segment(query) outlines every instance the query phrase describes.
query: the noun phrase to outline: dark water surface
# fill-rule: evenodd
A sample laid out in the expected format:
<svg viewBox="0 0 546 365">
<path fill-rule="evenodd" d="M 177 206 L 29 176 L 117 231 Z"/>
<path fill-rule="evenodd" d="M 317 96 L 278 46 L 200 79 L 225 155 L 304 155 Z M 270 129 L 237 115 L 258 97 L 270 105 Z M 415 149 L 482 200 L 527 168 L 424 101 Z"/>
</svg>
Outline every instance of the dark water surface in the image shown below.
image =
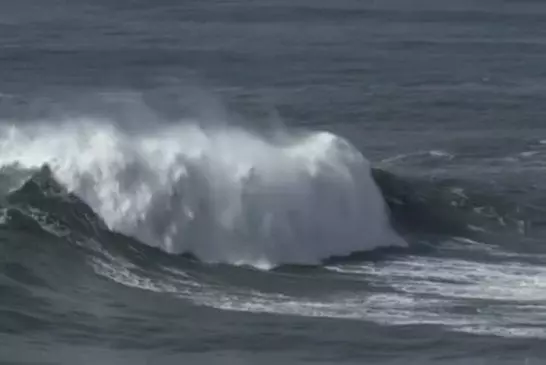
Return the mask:
<svg viewBox="0 0 546 365">
<path fill-rule="evenodd" d="M 199 1 L 151 0 L 20 0 L 0 3 L 0 363 L 18 364 L 543 364 L 546 360 L 546 220 L 546 124 L 546 5 L 539 1 L 355 0 Z M 408 246 L 369 253 L 371 249 L 394 243 Z M 387 224 L 381 198 L 387 201 L 392 223 Z M 359 151 L 372 163 L 372 176 Z"/>
</svg>

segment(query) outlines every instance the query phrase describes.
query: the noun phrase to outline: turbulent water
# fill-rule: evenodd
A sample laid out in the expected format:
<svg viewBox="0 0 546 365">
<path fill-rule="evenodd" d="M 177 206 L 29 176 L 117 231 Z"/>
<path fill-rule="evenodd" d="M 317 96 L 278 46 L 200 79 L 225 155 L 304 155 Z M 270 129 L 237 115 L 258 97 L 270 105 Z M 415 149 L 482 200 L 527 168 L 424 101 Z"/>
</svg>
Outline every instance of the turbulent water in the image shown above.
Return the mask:
<svg viewBox="0 0 546 365">
<path fill-rule="evenodd" d="M 279 364 L 543 364 L 546 360 L 546 220 L 546 141 L 544 83 L 546 5 L 535 1 L 379 1 L 150 1 L 24 0 L 0 5 L 0 362 L 10 364 Z"/>
</svg>

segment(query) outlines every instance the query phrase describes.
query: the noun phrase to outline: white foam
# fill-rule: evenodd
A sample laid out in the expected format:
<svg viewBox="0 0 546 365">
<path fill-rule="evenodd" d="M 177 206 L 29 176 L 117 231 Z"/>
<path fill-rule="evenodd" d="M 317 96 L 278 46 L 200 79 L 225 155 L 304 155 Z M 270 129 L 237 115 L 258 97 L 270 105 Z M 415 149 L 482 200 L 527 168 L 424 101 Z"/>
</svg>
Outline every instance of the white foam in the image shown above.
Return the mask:
<svg viewBox="0 0 546 365">
<path fill-rule="evenodd" d="M 381 278 L 390 278 L 392 287 L 398 291 L 414 295 L 425 295 L 448 299 L 477 299 L 499 301 L 516 301 L 520 303 L 542 301 L 546 300 L 546 269 L 540 266 L 514 262 L 492 263 L 481 263 L 456 259 L 424 257 L 411 257 L 383 266 L 364 265 L 329 267 L 333 271 L 351 274 L 365 274 Z"/>
<path fill-rule="evenodd" d="M 110 228 L 172 253 L 191 252 L 204 261 L 250 265 L 267 268 L 285 263 L 314 264 L 327 257 L 371 249 L 381 246 L 406 244 L 390 229 L 383 199 L 371 176 L 368 161 L 346 141 L 330 133 L 318 132 L 296 139 L 286 137 L 281 141 L 267 141 L 241 129 L 222 127 L 203 130 L 195 122 L 162 128 L 152 133 L 126 133 L 116 128 L 109 121 L 91 120 L 72 120 L 63 124 L 44 123 L 27 128 L 13 127 L 0 129 L 0 166 L 16 163 L 29 168 L 49 163 L 58 179 L 88 203 L 106 222 Z"/>
<path fill-rule="evenodd" d="M 373 263 L 337 265 L 326 267 L 338 273 L 347 275 L 347 280 L 365 280 L 369 285 L 392 289 L 401 297 L 413 299 L 416 307 L 428 306 L 427 313 L 417 311 L 414 316 L 395 307 L 390 309 L 388 303 L 383 309 L 388 323 L 399 324 L 406 319 L 408 324 L 417 323 L 439 324 L 455 331 L 511 337 L 546 338 L 546 307 L 543 303 L 546 299 L 546 270 L 543 265 L 519 262 L 514 259 L 525 259 L 527 255 L 517 255 L 500 251 L 498 248 L 484 246 L 478 242 L 465 240 L 474 249 L 480 249 L 503 261 L 486 263 L 446 257 L 442 258 L 410 256 L 377 265 Z M 439 318 L 430 317 L 430 313 L 441 313 Z M 544 256 L 534 255 L 535 260 L 544 260 Z M 374 315 L 372 320 L 381 316 Z"/>
<path fill-rule="evenodd" d="M 379 162 L 386 165 L 391 164 L 401 163 L 405 162 L 410 159 L 428 158 L 432 158 L 446 160 L 452 160 L 456 156 L 446 151 L 440 150 L 421 150 L 419 151 L 413 152 L 405 154 L 400 154 L 386 158 Z"/>
<path fill-rule="evenodd" d="M 193 295 L 187 298 L 195 303 L 225 310 L 256 313 L 271 313 L 287 315 L 369 321 L 384 325 L 436 325 L 451 331 L 515 338 L 546 338 L 546 307 L 544 303 L 544 285 L 541 277 L 536 276 L 545 270 L 535 266 L 527 268 L 520 264 L 490 265 L 458 260 L 409 257 L 391 263 L 330 266 L 330 270 L 351 275 L 346 280 L 364 280 L 368 286 L 382 288 L 380 293 L 367 290 L 336 291 L 310 297 L 258 292 L 246 293 L 232 293 L 207 290 L 207 295 Z M 476 305 L 476 300 L 488 303 L 482 306 Z"/>
</svg>

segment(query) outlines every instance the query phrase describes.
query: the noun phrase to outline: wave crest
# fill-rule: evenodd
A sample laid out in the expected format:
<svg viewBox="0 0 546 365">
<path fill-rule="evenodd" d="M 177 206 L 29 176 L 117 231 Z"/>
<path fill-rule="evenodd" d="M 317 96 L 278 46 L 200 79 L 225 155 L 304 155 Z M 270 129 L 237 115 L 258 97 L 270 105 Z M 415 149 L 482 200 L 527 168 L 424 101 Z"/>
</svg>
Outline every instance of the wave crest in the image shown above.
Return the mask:
<svg viewBox="0 0 546 365">
<path fill-rule="evenodd" d="M 270 267 L 282 264 L 314 264 L 332 256 L 342 256 L 383 246 L 406 244 L 391 229 L 384 201 L 371 176 L 369 163 L 355 148 L 342 138 L 326 132 L 318 132 L 299 137 L 272 141 L 261 138 L 243 129 L 228 127 L 205 130 L 192 123 L 166 127 L 152 133 L 127 133 L 107 122 L 94 120 L 80 120 L 61 125 L 44 124 L 30 129 L 13 127 L 4 129 L 0 141 L 0 166 L 18 164 L 28 168 L 48 164 L 59 181 L 86 202 L 105 222 L 109 228 L 171 253 L 190 253 L 204 261 Z"/>
</svg>

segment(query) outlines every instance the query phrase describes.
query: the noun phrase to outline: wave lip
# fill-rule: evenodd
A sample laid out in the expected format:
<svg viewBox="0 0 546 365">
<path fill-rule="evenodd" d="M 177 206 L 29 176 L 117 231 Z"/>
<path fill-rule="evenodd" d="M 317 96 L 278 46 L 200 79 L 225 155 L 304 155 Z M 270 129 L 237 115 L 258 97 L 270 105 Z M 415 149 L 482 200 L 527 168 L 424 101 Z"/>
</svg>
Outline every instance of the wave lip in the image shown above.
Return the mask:
<svg viewBox="0 0 546 365">
<path fill-rule="evenodd" d="M 0 166 L 16 164 L 31 168 L 47 164 L 59 182 L 86 202 L 103 220 L 110 229 L 133 237 L 149 245 L 158 247 L 170 253 L 189 253 L 206 262 L 220 262 L 269 268 L 283 264 L 316 264 L 332 256 L 342 256 L 383 246 L 406 245 L 391 229 L 385 204 L 379 190 L 372 179 L 368 161 L 348 142 L 330 133 L 318 132 L 304 137 L 270 141 L 234 127 L 203 130 L 195 124 L 171 126 L 150 134 L 128 134 L 106 122 L 88 120 L 59 125 L 44 124 L 32 130 L 12 127 L 3 131 L 0 141 Z"/>
</svg>

